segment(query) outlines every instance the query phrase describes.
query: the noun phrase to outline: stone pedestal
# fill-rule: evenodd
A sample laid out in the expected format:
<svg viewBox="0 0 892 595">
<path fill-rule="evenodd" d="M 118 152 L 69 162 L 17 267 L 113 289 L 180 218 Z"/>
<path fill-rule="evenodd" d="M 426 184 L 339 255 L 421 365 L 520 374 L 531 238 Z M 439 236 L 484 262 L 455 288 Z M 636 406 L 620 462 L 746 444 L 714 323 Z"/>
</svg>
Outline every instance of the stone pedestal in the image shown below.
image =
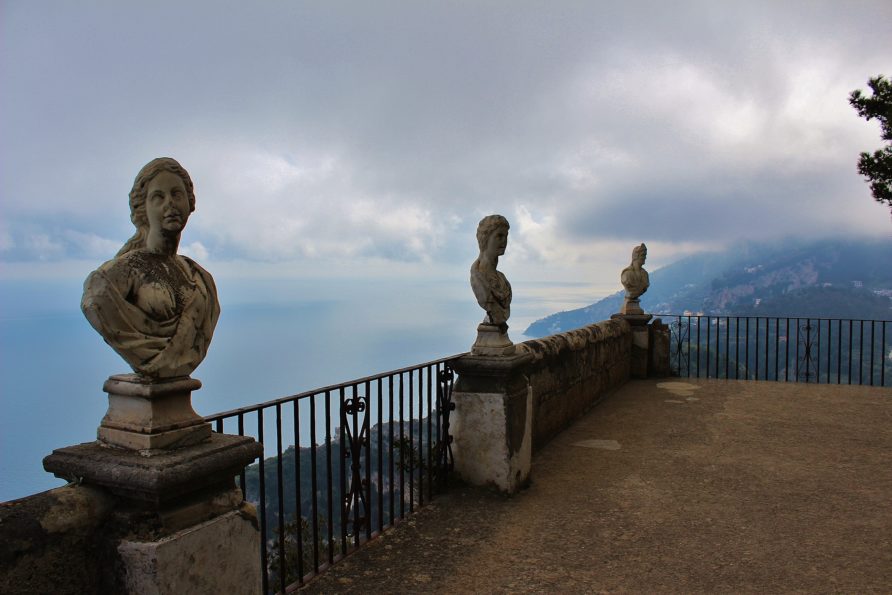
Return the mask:
<svg viewBox="0 0 892 595">
<path fill-rule="evenodd" d="M 481 323 L 477 329 L 477 337 L 474 344 L 471 349 L 471 353 L 475 355 L 486 356 L 508 356 L 515 353 L 516 347 L 507 335 L 508 324 L 504 323 L 500 325 Z"/>
<path fill-rule="evenodd" d="M 670 346 L 671 336 L 669 327 L 662 323 L 661 319 L 657 318 L 648 326 L 649 350 L 648 375 L 652 377 L 665 377 L 670 375 Z"/>
<path fill-rule="evenodd" d="M 108 393 L 109 407 L 97 431 L 98 439 L 108 445 L 132 450 L 143 451 L 145 455 L 155 451 L 174 449 L 199 443 L 210 438 L 212 428 L 194 410 L 191 403 L 191 392 L 201 387 L 201 381 L 187 377 L 181 377 L 154 382 L 134 374 L 113 375 L 104 383 L 103 390 Z"/>
<path fill-rule="evenodd" d="M 650 343 L 649 338 L 649 330 L 648 323 L 652 318 L 651 314 L 620 314 L 611 315 L 611 319 L 625 320 L 631 327 L 632 342 L 630 366 L 630 376 L 634 378 L 647 378 L 648 376 Z"/>
<path fill-rule="evenodd" d="M 99 441 L 56 449 L 43 460 L 45 470 L 74 483 L 100 488 L 116 498 L 114 518 L 106 534 L 111 551 L 117 551 L 118 563 L 108 565 L 108 572 L 116 574 L 105 582 L 116 584 L 123 593 L 260 593 L 259 526 L 252 506 L 244 501 L 241 491 L 235 486 L 234 477 L 264 452 L 261 445 L 250 437 L 211 433 L 211 428 L 191 407 L 191 391 L 201 387 L 199 380 L 183 377 L 153 382 L 130 374 L 110 377 L 103 387 L 109 395 L 109 408 L 97 432 Z"/>
<path fill-rule="evenodd" d="M 626 297 L 620 312 L 621 315 L 641 316 L 641 315 L 646 315 L 640 305 L 640 298 L 634 298 Z M 649 319 L 651 315 L 647 315 Z"/>
<path fill-rule="evenodd" d="M 532 360 L 532 354 L 517 350 L 512 356 L 497 356 L 467 355 L 453 364 L 458 376 L 453 395 L 455 410 L 451 427 L 454 438 L 453 448 L 456 472 L 464 481 L 476 485 L 488 486 L 507 494 L 515 493 L 529 480 L 532 440 L 532 393 L 524 373 L 524 366 Z"/>
<path fill-rule="evenodd" d="M 116 549 L 125 569 L 121 582 L 126 592 L 143 595 L 162 595 L 178 593 L 260 593 L 260 537 L 257 527 L 257 520 L 248 512 L 235 510 L 157 540 L 124 539 Z M 205 572 L 195 572 L 201 568 Z"/>
</svg>

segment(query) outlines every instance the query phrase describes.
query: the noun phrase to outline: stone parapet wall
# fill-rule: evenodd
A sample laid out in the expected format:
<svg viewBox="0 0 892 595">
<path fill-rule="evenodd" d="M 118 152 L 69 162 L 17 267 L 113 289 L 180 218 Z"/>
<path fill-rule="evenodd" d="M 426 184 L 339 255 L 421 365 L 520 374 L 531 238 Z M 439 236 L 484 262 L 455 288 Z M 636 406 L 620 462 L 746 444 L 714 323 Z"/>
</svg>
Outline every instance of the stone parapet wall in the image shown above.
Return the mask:
<svg viewBox="0 0 892 595">
<path fill-rule="evenodd" d="M 0 592 L 9 595 L 42 593 L 73 594 L 112 592 L 114 587 L 104 583 L 104 565 L 114 564 L 113 552 L 106 551 L 105 533 L 107 523 L 112 513 L 115 499 L 102 490 L 83 486 L 67 486 L 1 504 L 0 509 Z"/>
<path fill-rule="evenodd" d="M 607 393 L 618 388 L 629 380 L 632 342 L 630 326 L 622 320 L 611 320 L 594 324 L 575 330 L 527 341 L 521 345 L 535 358 L 525 367 L 532 393 L 532 447 L 535 452 Z"/>
</svg>

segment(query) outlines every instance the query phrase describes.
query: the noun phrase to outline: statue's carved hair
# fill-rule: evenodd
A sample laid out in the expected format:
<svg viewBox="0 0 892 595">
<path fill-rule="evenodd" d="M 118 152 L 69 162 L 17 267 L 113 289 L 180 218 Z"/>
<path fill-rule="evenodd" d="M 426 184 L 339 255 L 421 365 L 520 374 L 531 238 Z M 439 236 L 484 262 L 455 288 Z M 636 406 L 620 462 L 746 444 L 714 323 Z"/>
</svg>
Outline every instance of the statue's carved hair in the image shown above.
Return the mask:
<svg viewBox="0 0 892 595">
<path fill-rule="evenodd" d="M 642 256 L 646 257 L 647 251 L 646 245 L 643 243 L 633 249 L 632 255 L 633 261 L 637 256 Z"/>
<path fill-rule="evenodd" d="M 486 243 L 490 235 L 497 229 L 503 226 L 506 231 L 511 228 L 506 218 L 498 214 L 494 214 L 483 218 L 478 225 L 476 236 L 479 248 L 481 252 L 485 249 Z"/>
<path fill-rule="evenodd" d="M 165 171 L 178 175 L 182 180 L 186 188 L 189 204 L 190 213 L 195 210 L 195 199 L 193 183 L 187 171 L 175 159 L 168 157 L 155 158 L 144 166 L 137 175 L 129 195 L 129 201 L 131 212 L 131 220 L 136 228 L 136 233 L 128 240 L 117 254 L 118 257 L 131 251 L 144 248 L 148 232 L 148 222 L 145 205 L 147 194 L 147 187 L 150 181 L 158 174 Z"/>
</svg>

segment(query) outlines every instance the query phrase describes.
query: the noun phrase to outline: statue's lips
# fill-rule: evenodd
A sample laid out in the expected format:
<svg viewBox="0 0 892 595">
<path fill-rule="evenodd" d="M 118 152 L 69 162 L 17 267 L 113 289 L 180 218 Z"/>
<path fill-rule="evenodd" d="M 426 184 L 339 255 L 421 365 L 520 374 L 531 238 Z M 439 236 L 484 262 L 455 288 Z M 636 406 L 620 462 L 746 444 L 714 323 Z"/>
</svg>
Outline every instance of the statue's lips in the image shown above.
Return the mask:
<svg viewBox="0 0 892 595">
<path fill-rule="evenodd" d="M 163 219 L 165 223 L 182 223 L 182 217 L 178 214 L 171 214 L 169 215 L 165 215 Z"/>
</svg>

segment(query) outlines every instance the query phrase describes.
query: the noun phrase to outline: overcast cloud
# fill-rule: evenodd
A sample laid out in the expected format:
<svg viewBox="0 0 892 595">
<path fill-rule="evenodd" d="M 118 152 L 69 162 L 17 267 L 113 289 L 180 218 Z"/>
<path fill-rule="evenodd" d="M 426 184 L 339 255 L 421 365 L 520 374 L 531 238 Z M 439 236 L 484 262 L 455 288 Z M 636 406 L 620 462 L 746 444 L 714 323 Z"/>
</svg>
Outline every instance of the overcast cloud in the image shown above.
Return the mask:
<svg viewBox="0 0 892 595">
<path fill-rule="evenodd" d="M 653 265 L 740 239 L 842 234 L 885 235 L 892 229 L 888 209 L 874 202 L 856 170 L 857 154 L 880 147 L 879 126 L 861 121 L 847 103 L 847 94 L 877 74 L 892 75 L 892 5 L 887 0 L 832 2 L 461 2 L 147 2 L 5 0 L 0 15 L 0 256 L 8 272 L 26 263 L 108 259 L 132 232 L 126 196 L 139 167 L 155 156 L 173 155 L 190 171 L 196 186 L 197 209 L 183 238 L 184 250 L 207 262 L 299 263 L 303 272 L 350 260 L 353 264 L 415 262 L 434 268 L 469 264 L 476 254 L 474 229 L 481 216 L 500 211 L 513 223 L 506 261 L 514 271 L 558 270 L 567 278 L 615 277 L 634 244 L 647 240 Z"/>
</svg>

